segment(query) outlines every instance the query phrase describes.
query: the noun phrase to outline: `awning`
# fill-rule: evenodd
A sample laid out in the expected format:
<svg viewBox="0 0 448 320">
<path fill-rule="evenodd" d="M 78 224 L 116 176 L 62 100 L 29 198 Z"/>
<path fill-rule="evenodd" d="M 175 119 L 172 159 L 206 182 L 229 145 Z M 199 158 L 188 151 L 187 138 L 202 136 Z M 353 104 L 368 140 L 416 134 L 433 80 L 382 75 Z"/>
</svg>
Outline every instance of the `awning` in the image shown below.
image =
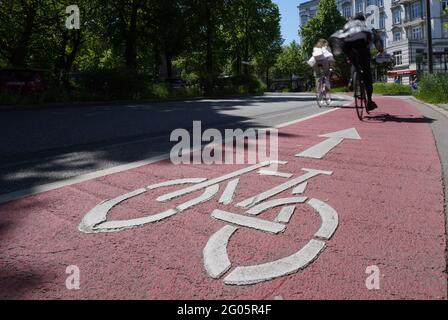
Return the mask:
<svg viewBox="0 0 448 320">
<path fill-rule="evenodd" d="M 387 73 L 388 76 L 393 77 L 407 75 L 416 75 L 417 73 L 417 71 L 415 70 L 402 70 L 398 71 L 392 71 Z"/>
</svg>

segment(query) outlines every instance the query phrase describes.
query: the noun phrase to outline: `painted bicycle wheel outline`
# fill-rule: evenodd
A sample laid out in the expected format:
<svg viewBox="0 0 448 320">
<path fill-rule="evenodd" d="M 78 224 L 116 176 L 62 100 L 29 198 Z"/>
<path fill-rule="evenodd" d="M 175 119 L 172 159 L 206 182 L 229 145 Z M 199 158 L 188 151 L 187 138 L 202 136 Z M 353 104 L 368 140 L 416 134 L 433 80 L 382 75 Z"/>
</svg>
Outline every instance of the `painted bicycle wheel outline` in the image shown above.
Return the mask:
<svg viewBox="0 0 448 320">
<path fill-rule="evenodd" d="M 279 260 L 259 265 L 240 267 L 235 268 L 229 275 L 224 278 L 224 283 L 228 285 L 247 285 L 267 281 L 294 273 L 306 267 L 316 259 L 325 248 L 326 240 L 330 240 L 338 226 L 339 220 L 337 212 L 327 204 L 317 199 L 312 199 L 308 201 L 307 197 L 282 198 L 273 200 L 269 199 L 291 188 L 293 194 L 305 190 L 308 180 L 320 175 L 332 175 L 332 172 L 310 169 L 301 169 L 308 172 L 262 193 L 238 203 L 236 207 L 247 209 L 245 215 L 238 215 L 215 209 L 212 214 L 212 218 L 230 223 L 211 236 L 203 250 L 204 266 L 207 272 L 212 278 L 217 279 L 231 269 L 231 263 L 227 254 L 227 247 L 231 238 L 240 227 L 245 227 L 274 234 L 278 234 L 284 231 L 296 209 L 295 205 L 304 203 L 315 209 L 320 215 L 322 222 L 321 228 L 307 244 L 292 255 Z M 198 178 L 171 180 L 135 190 L 109 200 L 104 201 L 95 207 L 84 216 L 78 228 L 83 233 L 116 232 L 157 222 L 171 217 L 195 206 L 210 200 L 218 194 L 221 182 L 229 182 L 219 202 L 223 204 L 230 204 L 239 180 L 239 176 L 269 166 L 273 162 L 266 162 L 237 171 L 214 179 Z M 108 221 L 107 216 L 112 208 L 125 201 L 151 191 L 166 187 L 191 184 L 191 186 L 157 197 L 157 202 L 165 202 L 201 190 L 205 190 L 201 195 L 174 208 L 144 217 L 127 220 L 116 220 Z M 285 205 L 274 222 L 263 220 L 255 217 L 270 209 Z M 288 162 L 274 162 L 278 164 L 285 164 Z"/>
</svg>

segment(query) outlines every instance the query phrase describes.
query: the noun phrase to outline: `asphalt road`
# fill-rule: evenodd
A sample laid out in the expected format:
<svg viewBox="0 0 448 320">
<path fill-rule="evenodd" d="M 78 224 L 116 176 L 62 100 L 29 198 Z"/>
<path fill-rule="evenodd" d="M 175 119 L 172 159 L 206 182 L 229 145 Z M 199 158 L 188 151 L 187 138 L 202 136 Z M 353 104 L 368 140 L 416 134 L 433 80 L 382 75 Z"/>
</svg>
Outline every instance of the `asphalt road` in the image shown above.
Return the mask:
<svg viewBox="0 0 448 320">
<path fill-rule="evenodd" d="M 66 179 L 132 162 L 148 159 L 168 152 L 174 144 L 168 140 L 171 132 L 179 127 L 191 131 L 193 121 L 202 121 L 203 128 L 232 129 L 238 128 L 245 129 L 252 127 L 269 127 L 310 116 L 325 111 L 318 108 L 312 95 L 277 95 L 226 100 L 209 100 L 140 104 L 128 104 L 108 106 L 12 111 L 2 112 L 0 119 L 0 195 Z M 343 106 L 347 101 L 336 98 L 332 107 Z"/>
<path fill-rule="evenodd" d="M 352 108 L 341 108 L 301 122 L 290 123 L 279 129 L 279 159 L 285 162 L 279 166 L 279 171 L 292 177 L 266 175 L 246 165 L 173 165 L 168 159 L 98 177 L 5 203 L 0 203 L 0 231 L 2 266 L 0 274 L 0 299 L 117 299 L 270 300 L 277 297 L 287 300 L 342 299 L 447 299 L 446 238 L 441 158 L 446 140 L 440 131 L 447 127 L 446 119 L 412 103 L 403 97 L 375 97 L 380 108 L 360 122 Z M 161 183 L 189 178 L 205 178 L 204 184 L 194 186 L 165 186 Z M 257 123 L 280 121 L 281 117 L 265 110 Z M 322 135 L 341 135 L 353 137 L 334 144 Z M 317 149 L 326 152 L 321 159 L 307 158 L 306 153 Z M 314 169 L 322 173 L 312 178 L 305 173 Z M 71 281 L 78 277 L 79 290 L 74 290 Z M 282 122 L 292 121 L 286 115 Z M 234 191 L 228 186 L 236 182 Z M 307 102 L 297 110 L 306 109 Z M 67 267 L 75 273 L 67 274 Z"/>
</svg>

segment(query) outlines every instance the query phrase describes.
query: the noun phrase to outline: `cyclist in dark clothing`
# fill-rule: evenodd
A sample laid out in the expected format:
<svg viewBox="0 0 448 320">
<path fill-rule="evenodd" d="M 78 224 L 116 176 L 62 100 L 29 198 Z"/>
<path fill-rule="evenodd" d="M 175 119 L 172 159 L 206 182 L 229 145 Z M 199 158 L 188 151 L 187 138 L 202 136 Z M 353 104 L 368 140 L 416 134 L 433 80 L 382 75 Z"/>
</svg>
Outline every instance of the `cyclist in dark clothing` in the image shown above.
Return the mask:
<svg viewBox="0 0 448 320">
<path fill-rule="evenodd" d="M 376 109 L 377 107 L 376 103 L 372 100 L 373 90 L 373 82 L 371 68 L 371 56 L 370 47 L 373 42 L 378 51 L 383 52 L 383 48 L 381 40 L 376 31 L 376 30 L 368 28 L 366 24 L 366 19 L 364 15 L 358 14 L 355 18 L 347 23 L 343 29 L 332 35 L 333 44 L 337 44 L 341 47 L 340 50 L 346 54 L 355 68 L 361 68 L 363 80 L 367 91 L 367 110 L 370 111 Z M 339 50 L 333 50 L 337 53 Z"/>
</svg>

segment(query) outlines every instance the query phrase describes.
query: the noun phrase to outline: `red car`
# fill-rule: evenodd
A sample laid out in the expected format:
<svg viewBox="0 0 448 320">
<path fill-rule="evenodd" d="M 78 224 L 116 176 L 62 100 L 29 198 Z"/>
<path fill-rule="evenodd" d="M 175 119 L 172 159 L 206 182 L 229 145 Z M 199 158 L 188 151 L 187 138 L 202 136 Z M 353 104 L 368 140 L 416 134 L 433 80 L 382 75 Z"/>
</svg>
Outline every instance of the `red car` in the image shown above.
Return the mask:
<svg viewBox="0 0 448 320">
<path fill-rule="evenodd" d="M 40 70 L 24 69 L 0 69 L 0 92 L 16 93 L 21 94 L 32 94 L 39 93 L 44 91 L 49 87 L 45 78 L 45 72 Z"/>
</svg>

